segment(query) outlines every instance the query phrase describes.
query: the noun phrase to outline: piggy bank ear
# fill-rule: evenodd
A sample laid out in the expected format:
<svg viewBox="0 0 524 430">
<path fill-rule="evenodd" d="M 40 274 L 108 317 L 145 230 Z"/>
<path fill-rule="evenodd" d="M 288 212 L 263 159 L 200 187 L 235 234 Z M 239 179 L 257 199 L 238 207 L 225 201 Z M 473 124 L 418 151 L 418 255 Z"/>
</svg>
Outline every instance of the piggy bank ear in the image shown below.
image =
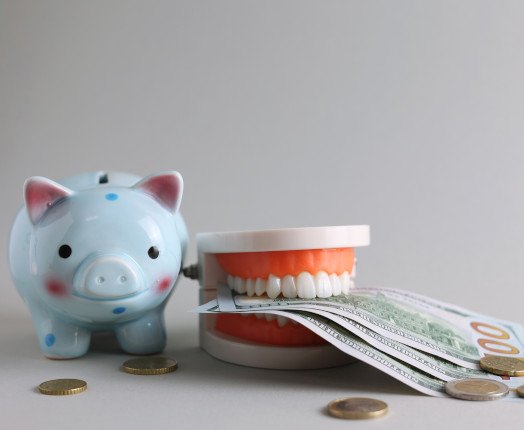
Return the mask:
<svg viewBox="0 0 524 430">
<path fill-rule="evenodd" d="M 32 177 L 27 179 L 24 185 L 24 195 L 27 212 L 32 223 L 35 224 L 40 220 L 47 210 L 60 200 L 73 194 L 73 191 L 55 182 L 43 177 Z"/>
<path fill-rule="evenodd" d="M 170 172 L 166 172 L 148 176 L 132 187 L 151 196 L 164 206 L 167 209 L 173 213 L 178 211 L 181 202 L 183 191 L 183 181 L 182 176 L 177 172 L 174 171 Z"/>
</svg>

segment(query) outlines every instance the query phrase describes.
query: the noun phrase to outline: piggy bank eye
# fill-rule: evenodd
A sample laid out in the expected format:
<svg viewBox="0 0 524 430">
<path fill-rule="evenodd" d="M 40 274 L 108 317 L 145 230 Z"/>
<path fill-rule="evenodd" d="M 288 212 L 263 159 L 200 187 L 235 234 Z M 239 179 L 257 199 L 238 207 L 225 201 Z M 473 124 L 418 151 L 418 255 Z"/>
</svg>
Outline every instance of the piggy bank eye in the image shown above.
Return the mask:
<svg viewBox="0 0 524 430">
<path fill-rule="evenodd" d="M 58 253 L 60 257 L 66 259 L 72 254 L 72 250 L 70 246 L 66 244 L 62 245 L 61 245 L 58 250 Z"/>
<path fill-rule="evenodd" d="M 148 249 L 148 254 L 151 259 L 156 259 L 159 255 L 159 251 L 157 247 L 155 246 L 153 246 Z"/>
</svg>

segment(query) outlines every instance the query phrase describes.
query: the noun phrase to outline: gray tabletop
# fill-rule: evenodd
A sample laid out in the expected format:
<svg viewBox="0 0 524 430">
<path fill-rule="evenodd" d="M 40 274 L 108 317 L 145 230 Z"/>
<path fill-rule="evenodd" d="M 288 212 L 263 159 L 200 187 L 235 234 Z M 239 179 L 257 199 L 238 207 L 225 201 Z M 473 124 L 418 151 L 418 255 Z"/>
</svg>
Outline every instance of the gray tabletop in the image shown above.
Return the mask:
<svg viewBox="0 0 524 430">
<path fill-rule="evenodd" d="M 174 373 L 155 376 L 138 376 L 121 372 L 120 365 L 130 357 L 119 350 L 112 335 L 94 336 L 91 351 L 84 357 L 73 360 L 59 361 L 46 359 L 39 351 L 31 322 L 26 315 L 2 315 L 0 327 L 2 346 L 0 353 L 0 370 L 2 381 L 2 420 L 26 428 L 108 428 L 114 426 L 121 428 L 217 428 L 246 427 L 259 429 L 304 426 L 308 428 L 341 428 L 346 426 L 372 428 L 434 429 L 449 428 L 493 428 L 505 423 L 519 422 L 524 416 L 524 411 L 520 404 L 505 401 L 475 402 L 428 397 L 417 392 L 368 365 L 359 362 L 341 367 L 321 370 L 295 371 L 264 370 L 239 366 L 216 360 L 198 347 L 197 315 L 187 312 L 187 308 L 196 304 L 195 284 L 183 281 L 167 309 L 168 345 L 164 355 L 177 359 L 180 368 Z M 326 404 L 334 399 L 347 396 L 370 397 L 380 399 L 388 403 L 390 410 L 386 417 L 364 422 L 348 422 L 330 417 L 326 412 Z M 88 390 L 82 394 L 60 397 L 40 395 L 36 390 L 37 384 L 54 378 L 79 378 L 88 382 Z"/>
</svg>

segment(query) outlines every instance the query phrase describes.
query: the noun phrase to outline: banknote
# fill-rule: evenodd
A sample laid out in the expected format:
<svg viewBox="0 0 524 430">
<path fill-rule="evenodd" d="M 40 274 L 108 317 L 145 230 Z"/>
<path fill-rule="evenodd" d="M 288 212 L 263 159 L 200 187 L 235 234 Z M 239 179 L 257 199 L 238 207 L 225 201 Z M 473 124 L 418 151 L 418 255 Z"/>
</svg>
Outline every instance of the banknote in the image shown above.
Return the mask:
<svg viewBox="0 0 524 430">
<path fill-rule="evenodd" d="M 355 335 L 375 348 L 406 363 L 411 366 L 442 380 L 447 381 L 464 378 L 485 377 L 486 373 L 479 369 L 471 369 L 459 366 L 444 359 L 423 352 L 416 349 L 390 339 L 379 334 L 360 324 L 345 317 L 319 310 L 299 309 L 295 310 L 306 312 L 311 319 L 317 316 L 329 320 Z M 287 315 L 296 311 L 281 311 Z"/>
<path fill-rule="evenodd" d="M 387 338 L 467 368 L 478 369 L 479 357 L 489 354 L 522 357 L 524 349 L 524 331 L 519 324 L 496 319 L 467 310 L 463 308 L 404 291 L 390 288 L 376 288 L 354 289 L 350 295 L 342 295 L 326 298 L 304 299 L 253 297 L 238 295 L 226 286 L 220 286 L 218 290 L 218 298 L 221 310 L 227 312 L 250 312 L 264 310 L 291 310 L 299 308 L 312 311 L 318 310 L 332 313 L 356 322 Z"/>
<path fill-rule="evenodd" d="M 315 309 L 303 309 L 301 314 L 313 318 L 319 316 L 331 321 L 364 341 L 372 347 L 407 364 L 412 367 L 444 381 L 466 378 L 489 378 L 503 382 L 512 388 L 524 385 L 524 377 L 503 377 L 491 374 L 479 369 L 464 368 L 439 357 L 436 357 L 387 338 L 352 320 L 335 314 Z M 220 312 L 218 301 L 214 300 L 198 308 L 201 313 L 213 313 Z M 295 311 L 281 311 L 263 310 L 252 313 L 269 313 L 280 312 L 277 314 L 290 318 Z M 301 318 L 298 322 L 302 322 L 305 318 Z M 298 307 L 296 311 L 302 311 Z"/>
<path fill-rule="evenodd" d="M 373 366 L 418 391 L 433 396 L 446 397 L 447 395 L 444 390 L 444 381 L 429 375 L 397 359 L 386 354 L 375 348 L 335 323 L 318 315 L 312 315 L 304 311 L 297 311 L 289 312 L 277 310 L 271 310 L 267 313 L 286 317 L 298 322 L 318 335 L 345 353 Z M 203 313 L 214 313 L 221 312 L 216 301 L 213 301 L 194 310 Z"/>
<path fill-rule="evenodd" d="M 423 371 L 446 381 L 465 378 L 489 378 L 503 382 L 511 388 L 516 388 L 524 384 L 524 377 L 508 377 L 495 375 L 480 369 L 473 369 L 467 368 L 457 365 L 439 357 L 434 356 L 415 349 L 403 344 L 392 341 L 346 318 L 328 312 L 313 310 L 309 310 L 310 313 L 317 314 L 326 318 L 352 332 L 377 348 Z M 353 330 L 356 326 L 363 329 L 360 333 Z M 361 336 L 361 334 L 366 333 L 368 336 Z"/>
</svg>

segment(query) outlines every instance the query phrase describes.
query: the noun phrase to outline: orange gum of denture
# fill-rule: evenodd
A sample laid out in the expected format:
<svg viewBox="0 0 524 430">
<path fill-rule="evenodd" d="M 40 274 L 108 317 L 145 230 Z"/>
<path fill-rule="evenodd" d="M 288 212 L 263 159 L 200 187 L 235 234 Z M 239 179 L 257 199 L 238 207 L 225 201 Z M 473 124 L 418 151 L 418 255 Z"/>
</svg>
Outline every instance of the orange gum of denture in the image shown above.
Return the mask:
<svg viewBox="0 0 524 430">
<path fill-rule="evenodd" d="M 308 329 L 300 325 L 288 323 L 281 328 L 275 320 L 269 322 L 264 319 L 257 319 L 254 315 L 246 316 L 235 314 L 217 314 L 215 329 L 219 331 L 244 340 L 278 346 L 308 346 L 325 344 L 326 341 Z"/>
<path fill-rule="evenodd" d="M 330 274 L 335 273 L 339 275 L 346 271 L 352 273 L 355 257 L 353 248 L 332 248 L 326 249 L 279 251 L 232 253 L 215 254 L 219 264 L 228 274 L 245 279 L 259 278 L 266 279 L 271 274 L 278 277 L 283 277 L 287 275 L 297 276 L 302 272 L 307 272 L 315 274 L 322 270 Z"/>
</svg>

